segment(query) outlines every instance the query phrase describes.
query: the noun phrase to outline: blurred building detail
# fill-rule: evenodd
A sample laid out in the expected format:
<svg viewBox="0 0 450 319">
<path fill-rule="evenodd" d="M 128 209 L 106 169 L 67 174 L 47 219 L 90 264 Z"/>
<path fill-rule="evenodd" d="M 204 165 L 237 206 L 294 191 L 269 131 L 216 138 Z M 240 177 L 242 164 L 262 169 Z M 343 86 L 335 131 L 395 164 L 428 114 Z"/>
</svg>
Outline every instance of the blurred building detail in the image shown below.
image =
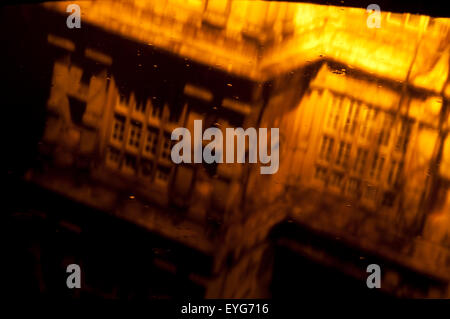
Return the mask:
<svg viewBox="0 0 450 319">
<path fill-rule="evenodd" d="M 194 0 L 126 1 L 81 1 L 82 29 L 65 29 L 66 2 L 44 3 L 39 12 L 49 23 L 45 28 L 49 54 L 53 64 L 52 80 L 47 103 L 46 125 L 40 144 L 40 167 L 29 170 L 27 180 L 92 208 L 139 225 L 151 232 L 187 247 L 210 262 L 183 270 L 183 258 L 173 261 L 157 258 L 156 265 L 202 287 L 205 297 L 254 298 L 287 294 L 296 271 L 286 265 L 299 256 L 365 284 L 366 265 L 375 260 L 385 269 L 381 293 L 396 296 L 450 297 L 450 171 L 449 102 L 450 20 L 417 15 L 382 12 L 381 29 L 367 29 L 365 9 L 263 1 Z M 256 164 L 173 164 L 170 158 L 172 129 L 179 127 L 192 128 L 195 119 L 202 119 L 205 127 L 280 127 L 280 171 L 272 176 L 260 175 Z M 325 281 L 316 292 L 328 290 Z"/>
</svg>

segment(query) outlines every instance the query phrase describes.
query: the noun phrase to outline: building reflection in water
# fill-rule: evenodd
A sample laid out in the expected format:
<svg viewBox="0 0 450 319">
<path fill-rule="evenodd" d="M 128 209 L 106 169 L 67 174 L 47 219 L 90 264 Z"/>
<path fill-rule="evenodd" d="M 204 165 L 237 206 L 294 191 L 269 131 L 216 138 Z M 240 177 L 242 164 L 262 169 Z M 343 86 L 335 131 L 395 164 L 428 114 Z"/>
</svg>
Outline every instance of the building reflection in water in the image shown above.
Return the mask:
<svg viewBox="0 0 450 319">
<path fill-rule="evenodd" d="M 139 242 L 141 255 L 150 254 L 148 263 L 169 276 L 175 287 L 186 287 L 184 293 L 210 297 L 266 297 L 314 292 L 339 294 L 341 284 L 348 293 L 368 293 L 365 284 L 367 264 L 378 263 L 383 267 L 382 295 L 416 297 L 450 297 L 450 177 L 449 98 L 450 20 L 419 15 L 381 12 L 381 28 L 367 28 L 367 10 L 307 4 L 252 1 L 165 0 L 148 2 L 134 1 L 81 2 L 82 29 L 65 28 L 67 2 L 47 3 L 32 8 L 34 18 L 49 22 L 35 31 L 46 45 L 40 58 L 52 67 L 46 110 L 46 120 L 35 165 L 27 171 L 23 180 L 71 201 L 140 227 L 160 240 L 170 242 L 161 254 L 155 247 L 148 253 Z M 170 159 L 172 129 L 185 126 L 193 132 L 193 122 L 201 118 L 204 128 L 215 126 L 225 132 L 226 127 L 280 127 L 280 169 L 275 175 L 260 175 L 259 164 L 174 164 Z M 86 277 L 87 293 L 102 296 L 122 296 L 113 289 L 107 293 Z M 139 294 L 117 282 L 119 289 Z M 80 257 L 89 268 L 88 257 Z M 142 296 L 151 295 L 144 286 Z M 114 236 L 121 237 L 119 225 Z M 50 289 L 43 282 L 40 290 Z"/>
</svg>

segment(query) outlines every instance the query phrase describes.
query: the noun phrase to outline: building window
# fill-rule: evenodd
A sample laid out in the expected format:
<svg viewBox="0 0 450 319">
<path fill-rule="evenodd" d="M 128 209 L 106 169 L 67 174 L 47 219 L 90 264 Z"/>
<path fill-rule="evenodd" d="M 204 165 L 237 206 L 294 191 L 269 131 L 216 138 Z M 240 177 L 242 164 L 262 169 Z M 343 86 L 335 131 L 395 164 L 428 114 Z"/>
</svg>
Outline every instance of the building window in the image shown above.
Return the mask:
<svg viewBox="0 0 450 319">
<path fill-rule="evenodd" d="M 388 192 L 384 192 L 382 201 L 382 205 L 385 206 L 389 207 L 393 207 L 395 200 L 396 195 L 395 193 L 391 191 L 386 191 Z"/>
<path fill-rule="evenodd" d="M 171 159 L 171 153 L 172 143 L 171 139 L 169 135 L 165 135 L 164 138 L 163 146 L 161 156 L 163 156 L 161 157 L 170 161 Z"/>
<path fill-rule="evenodd" d="M 402 122 L 401 120 L 401 125 L 400 132 L 397 138 L 396 146 L 396 150 L 400 151 L 401 152 L 405 152 L 407 148 L 408 143 L 411 129 L 411 124 L 409 121 L 403 120 Z"/>
<path fill-rule="evenodd" d="M 342 173 L 338 172 L 333 172 L 330 179 L 330 185 L 338 188 L 342 187 L 343 177 L 344 177 Z"/>
<path fill-rule="evenodd" d="M 167 184 L 169 180 L 170 172 L 170 168 L 161 166 L 159 166 L 156 171 L 156 175 L 155 177 L 156 181 L 157 181 L 163 184 Z"/>
<path fill-rule="evenodd" d="M 356 126 L 356 120 L 359 108 L 358 104 L 355 102 L 350 102 L 348 109 L 348 111 L 344 128 L 344 132 L 348 134 L 353 134 L 355 130 Z"/>
<path fill-rule="evenodd" d="M 327 160 L 325 161 L 330 161 L 332 154 L 334 143 L 334 139 L 330 137 L 326 136 L 323 136 L 319 155 L 320 159 Z"/>
<path fill-rule="evenodd" d="M 364 106 L 362 112 L 362 122 L 360 132 L 360 137 L 365 140 L 369 140 L 371 136 L 371 134 L 372 126 L 377 114 L 376 110 L 366 106 Z"/>
<path fill-rule="evenodd" d="M 393 126 L 392 127 L 393 121 L 392 116 L 389 114 L 384 114 L 382 127 L 379 135 L 378 142 L 379 145 L 387 146 L 389 143 L 391 131 Z"/>
<path fill-rule="evenodd" d="M 347 193 L 348 194 L 352 196 L 358 196 L 358 194 L 360 191 L 360 186 L 361 182 L 357 179 L 354 178 L 350 178 L 347 183 L 346 191 Z"/>
<path fill-rule="evenodd" d="M 326 127 L 330 129 L 335 130 L 338 128 L 339 120 L 341 112 L 342 104 L 342 99 L 334 97 L 331 98 L 331 103 L 329 112 L 327 120 L 327 124 Z"/>
<path fill-rule="evenodd" d="M 362 174 L 364 170 L 366 163 L 368 154 L 368 150 L 362 148 L 358 148 L 357 153 L 354 169 L 354 171 L 360 174 Z"/>
<path fill-rule="evenodd" d="M 141 137 L 142 125 L 141 123 L 132 121 L 130 127 L 130 132 L 129 134 L 128 145 L 135 148 L 139 148 L 139 142 Z"/>
<path fill-rule="evenodd" d="M 141 172 L 143 177 L 149 178 L 151 176 L 152 168 L 152 162 L 147 160 L 143 160 L 141 163 Z"/>
<path fill-rule="evenodd" d="M 152 155 L 156 155 L 156 151 L 158 136 L 158 131 L 156 130 L 148 129 L 147 132 L 147 134 L 145 142 L 144 152 Z"/>
<path fill-rule="evenodd" d="M 391 163 L 388 173 L 388 177 L 387 180 L 389 185 L 393 185 L 398 182 L 398 179 L 403 165 L 400 161 L 396 160 L 392 160 Z"/>
<path fill-rule="evenodd" d="M 336 162 L 336 164 L 341 166 L 346 167 L 348 164 L 350 156 L 351 144 L 340 141 L 338 151 Z"/>
<path fill-rule="evenodd" d="M 373 185 L 367 184 L 365 190 L 364 194 L 364 198 L 365 198 L 372 201 L 376 201 L 377 195 L 377 188 Z"/>
<path fill-rule="evenodd" d="M 134 174 L 136 171 L 137 164 L 136 163 L 136 157 L 126 153 L 125 158 L 123 165 L 124 169 L 129 172 Z"/>
<path fill-rule="evenodd" d="M 327 169 L 321 166 L 316 166 L 315 177 L 317 179 L 322 181 L 326 181 L 327 171 Z"/>
<path fill-rule="evenodd" d="M 373 157 L 372 165 L 371 168 L 370 172 L 370 176 L 376 179 L 379 179 L 384 165 L 385 160 L 386 159 L 382 156 L 377 152 L 376 152 Z"/>
<path fill-rule="evenodd" d="M 108 150 L 107 157 L 107 161 L 115 167 L 118 167 L 120 162 L 120 151 L 117 149 L 113 147 L 109 147 Z"/>
<path fill-rule="evenodd" d="M 117 115 L 115 115 L 113 125 L 112 135 L 112 139 L 119 142 L 122 142 L 124 138 L 125 120 L 125 118 L 121 116 Z"/>
</svg>

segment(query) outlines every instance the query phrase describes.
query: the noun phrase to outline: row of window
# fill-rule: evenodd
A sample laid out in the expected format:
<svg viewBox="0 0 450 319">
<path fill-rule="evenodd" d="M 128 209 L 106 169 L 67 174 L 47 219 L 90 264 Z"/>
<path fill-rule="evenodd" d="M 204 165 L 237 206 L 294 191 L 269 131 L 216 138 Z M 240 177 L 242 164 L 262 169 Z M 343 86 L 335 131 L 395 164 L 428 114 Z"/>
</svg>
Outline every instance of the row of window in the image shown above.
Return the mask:
<svg viewBox="0 0 450 319">
<path fill-rule="evenodd" d="M 350 177 L 346 179 L 345 174 L 339 171 L 334 170 L 330 170 L 329 168 L 319 165 L 317 165 L 315 169 L 315 178 L 322 181 L 328 185 L 337 189 L 344 191 L 348 196 L 358 198 L 362 196 L 366 199 L 373 201 L 377 200 L 377 195 L 379 191 L 379 187 L 366 182 L 358 178 Z M 390 202 L 389 205 L 393 205 Z"/>
<path fill-rule="evenodd" d="M 171 166 L 155 160 L 158 155 L 158 150 L 161 150 L 159 158 L 171 161 L 171 152 L 172 142 L 168 133 L 161 134 L 159 129 L 135 120 L 129 120 L 124 116 L 116 113 L 113 118 L 113 124 L 110 139 L 110 145 L 107 150 L 106 161 L 108 166 L 118 170 L 128 175 L 141 177 L 164 185 L 167 184 L 170 176 Z M 155 169 L 154 180 L 152 176 L 153 169 Z"/>
<path fill-rule="evenodd" d="M 403 119 L 398 127 L 394 125 L 394 115 L 381 111 L 345 97 L 334 96 L 330 98 L 330 106 L 326 120 L 325 127 L 328 131 L 337 131 L 354 138 L 359 123 L 359 128 L 358 137 L 361 139 L 371 143 L 375 142 L 379 145 L 388 146 L 391 140 L 392 131 L 398 129 L 397 139 L 394 146 L 399 151 L 405 151 L 407 146 L 411 128 L 411 122 Z"/>
<path fill-rule="evenodd" d="M 107 164 L 111 167 L 120 170 L 129 175 L 137 175 L 141 177 L 149 179 L 151 176 L 153 166 L 156 165 L 154 161 L 143 159 L 141 160 L 138 166 L 137 156 L 132 154 L 127 153 L 123 153 L 118 149 L 114 147 L 110 146 L 107 152 Z M 171 168 L 166 166 L 161 165 L 157 165 L 155 175 L 155 180 L 163 184 L 167 184 L 170 176 Z"/>
<path fill-rule="evenodd" d="M 155 128 L 145 125 L 138 121 L 130 121 L 128 132 L 128 134 L 125 134 L 126 118 L 123 116 L 116 114 L 114 118 L 111 136 L 111 141 L 121 144 L 125 141 L 127 147 L 139 152 L 141 144 L 143 144 L 142 154 L 152 157 L 157 155 L 159 131 Z M 168 133 L 164 133 L 161 143 L 162 150 L 161 153 L 161 157 L 168 160 L 171 160 L 170 154 L 171 152 L 172 142 Z"/>
<path fill-rule="evenodd" d="M 369 149 L 362 147 L 358 147 L 356 151 L 356 156 L 352 166 L 350 168 L 351 161 L 350 156 L 353 144 L 342 141 L 336 143 L 335 138 L 325 135 L 324 134 L 319 151 L 319 158 L 323 161 L 345 169 L 349 168 L 356 174 L 363 176 L 365 168 L 368 168 L 368 171 L 371 178 L 379 180 L 384 169 L 387 169 L 387 180 L 388 184 L 393 185 L 397 182 L 402 166 L 402 162 L 395 159 L 391 159 L 389 166 L 384 155 L 376 151 L 369 157 Z M 333 158 L 335 143 L 338 144 L 335 158 Z"/>
</svg>

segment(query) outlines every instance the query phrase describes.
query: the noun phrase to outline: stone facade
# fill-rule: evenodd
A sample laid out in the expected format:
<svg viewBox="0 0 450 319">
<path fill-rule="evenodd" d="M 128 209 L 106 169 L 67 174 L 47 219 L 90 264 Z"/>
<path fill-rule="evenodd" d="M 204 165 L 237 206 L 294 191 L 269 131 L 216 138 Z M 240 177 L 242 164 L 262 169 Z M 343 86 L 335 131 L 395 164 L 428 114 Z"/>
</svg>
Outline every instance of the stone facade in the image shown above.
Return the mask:
<svg viewBox="0 0 450 319">
<path fill-rule="evenodd" d="M 402 247 L 403 257 L 395 259 L 411 268 L 443 277 L 450 272 L 450 192 L 449 83 L 450 20 L 403 14 L 382 13 L 381 29 L 367 29 L 364 9 L 345 9 L 307 4 L 237 1 L 161 1 L 131 1 L 85 2 L 81 3 L 83 31 L 50 28 L 47 39 L 49 47 L 57 51 L 47 109 L 47 122 L 40 151 L 46 157 L 47 173 L 31 172 L 29 178 L 79 201 L 130 220 L 214 256 L 211 277 L 198 280 L 206 286 L 206 297 L 266 297 L 269 293 L 271 262 L 260 265 L 272 249 L 267 237 L 274 226 L 288 218 L 324 231 L 331 231 L 360 240 L 358 244 L 368 249 L 381 248 L 384 258 L 393 259 L 393 249 L 378 242 L 381 233 L 388 237 L 394 234 L 410 238 L 414 244 Z M 195 119 L 202 119 L 205 127 L 280 127 L 280 171 L 272 176 L 262 176 L 255 164 L 176 165 L 170 161 L 171 131 L 177 127 L 192 128 Z M 43 12 L 59 23 L 64 22 L 66 2 L 43 4 Z M 88 182 L 82 185 L 65 180 L 56 170 L 86 174 Z M 172 218 L 182 223 L 181 229 L 173 226 Z M 354 231 L 345 228 L 354 223 Z"/>
</svg>

